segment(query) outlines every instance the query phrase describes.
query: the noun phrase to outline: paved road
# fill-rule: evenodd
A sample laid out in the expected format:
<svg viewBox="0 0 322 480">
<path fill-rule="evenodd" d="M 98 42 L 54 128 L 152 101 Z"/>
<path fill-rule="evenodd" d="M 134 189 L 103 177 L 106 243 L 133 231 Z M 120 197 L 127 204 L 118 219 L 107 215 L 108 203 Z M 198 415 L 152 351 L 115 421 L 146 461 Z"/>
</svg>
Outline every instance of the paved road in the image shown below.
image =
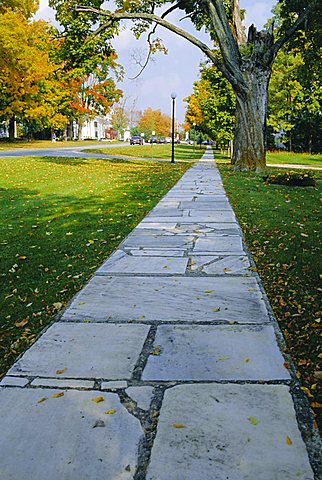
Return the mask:
<svg viewBox="0 0 322 480">
<path fill-rule="evenodd" d="M 115 144 L 106 144 L 101 142 L 95 145 L 75 147 L 70 147 L 39 149 L 20 149 L 4 150 L 0 150 L 0 157 L 9 157 L 32 156 L 46 156 L 55 157 L 53 156 L 71 158 L 75 157 L 84 158 L 106 158 L 106 155 L 89 153 L 84 152 L 84 150 L 92 149 L 96 149 L 111 148 L 121 146 L 130 146 L 126 143 Z"/>
<path fill-rule="evenodd" d="M 240 228 L 225 193 L 212 154 L 209 150 L 200 162 L 196 163 L 102 265 L 61 316 L 14 365 L 3 380 L 0 389 L 0 429 L 2 441 L 0 448 L 0 478 L 6 480 L 58 480 L 314 480 L 318 480 L 318 438 L 311 428 L 312 418 L 300 390 L 281 353 L 283 340 L 252 262 L 245 248 Z M 310 464 L 308 451 L 311 459 L 315 456 L 315 478 Z M 307 438 L 305 445 L 300 432 Z"/>
</svg>

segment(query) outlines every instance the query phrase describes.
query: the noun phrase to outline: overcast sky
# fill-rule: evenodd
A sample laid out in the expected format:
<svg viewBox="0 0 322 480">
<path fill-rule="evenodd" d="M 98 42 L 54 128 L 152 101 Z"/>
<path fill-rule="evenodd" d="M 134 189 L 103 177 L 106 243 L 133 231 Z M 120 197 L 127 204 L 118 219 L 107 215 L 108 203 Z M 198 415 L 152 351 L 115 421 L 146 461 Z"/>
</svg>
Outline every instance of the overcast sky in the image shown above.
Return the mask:
<svg viewBox="0 0 322 480">
<path fill-rule="evenodd" d="M 143 110 L 148 107 L 152 107 L 170 115 L 171 109 L 171 92 L 176 92 L 177 96 L 176 105 L 176 118 L 183 123 L 186 105 L 182 100 L 192 93 L 193 82 L 198 79 L 200 61 L 201 63 L 205 58 L 198 48 L 181 38 L 159 27 L 157 36 L 161 38 L 168 49 L 168 55 L 159 53 L 154 56 L 155 61 L 151 62 L 137 80 L 129 80 L 138 73 L 140 69 L 133 60 L 134 55 L 147 53 L 145 37 L 137 41 L 128 27 L 124 25 L 121 35 L 113 42 L 119 57 L 119 61 L 125 68 L 125 80 L 118 85 L 124 92 L 128 105 L 135 103 L 138 110 Z M 276 4 L 276 0 L 240 0 L 241 7 L 246 9 L 246 25 L 255 24 L 257 28 L 261 29 L 271 15 L 271 9 Z M 48 0 L 40 0 L 40 9 L 36 17 L 54 21 L 54 13 L 48 6 Z M 188 29 L 192 33 L 191 23 L 188 19 L 180 22 L 181 28 Z M 177 22 L 181 17 L 178 11 L 168 16 L 169 21 Z M 202 32 L 196 32 L 197 37 L 209 44 L 207 35 Z M 113 1 L 108 1 L 109 8 L 113 10 Z"/>
</svg>

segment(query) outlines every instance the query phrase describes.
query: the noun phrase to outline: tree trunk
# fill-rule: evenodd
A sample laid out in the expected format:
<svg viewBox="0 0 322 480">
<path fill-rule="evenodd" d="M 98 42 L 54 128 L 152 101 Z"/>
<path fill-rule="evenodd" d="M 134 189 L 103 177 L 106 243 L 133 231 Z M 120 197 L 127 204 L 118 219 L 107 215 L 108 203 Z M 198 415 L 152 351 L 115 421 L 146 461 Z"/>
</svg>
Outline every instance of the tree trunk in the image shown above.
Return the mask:
<svg viewBox="0 0 322 480">
<path fill-rule="evenodd" d="M 234 166 L 234 170 L 252 170 L 259 171 L 266 168 L 266 142 L 265 138 L 267 98 L 268 86 L 270 75 L 270 71 L 257 68 L 253 65 L 250 73 L 244 71 L 244 77 L 248 87 L 246 92 L 236 92 L 236 118 L 234 142 L 232 162 Z"/>
<path fill-rule="evenodd" d="M 9 123 L 9 141 L 14 141 L 15 137 L 15 117 L 14 115 L 10 118 Z"/>
</svg>

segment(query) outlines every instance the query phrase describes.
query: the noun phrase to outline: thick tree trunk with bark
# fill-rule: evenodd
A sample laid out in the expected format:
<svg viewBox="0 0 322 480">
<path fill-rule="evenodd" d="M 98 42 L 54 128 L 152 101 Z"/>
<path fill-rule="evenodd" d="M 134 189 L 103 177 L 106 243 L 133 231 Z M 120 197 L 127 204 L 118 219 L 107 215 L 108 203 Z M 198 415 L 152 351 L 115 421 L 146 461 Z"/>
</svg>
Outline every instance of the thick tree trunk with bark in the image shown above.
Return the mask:
<svg viewBox="0 0 322 480">
<path fill-rule="evenodd" d="M 10 118 L 9 123 L 9 141 L 14 141 L 15 137 L 15 117 L 14 115 Z"/>
<path fill-rule="evenodd" d="M 232 161 L 235 170 L 260 170 L 266 168 L 266 151 L 265 138 L 266 120 L 267 98 L 268 86 L 270 75 L 269 71 L 262 71 L 254 66 L 250 74 L 244 72 L 245 81 L 248 87 L 246 92 L 242 94 L 236 91 L 236 119 L 234 141 L 234 151 Z"/>
</svg>

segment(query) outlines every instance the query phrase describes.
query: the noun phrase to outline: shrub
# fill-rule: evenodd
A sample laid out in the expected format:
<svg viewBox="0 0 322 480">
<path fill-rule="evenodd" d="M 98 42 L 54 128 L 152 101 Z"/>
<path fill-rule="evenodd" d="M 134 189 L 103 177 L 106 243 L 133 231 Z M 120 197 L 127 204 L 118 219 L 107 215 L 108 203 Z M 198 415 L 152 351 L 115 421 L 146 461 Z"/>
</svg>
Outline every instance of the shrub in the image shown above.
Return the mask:
<svg viewBox="0 0 322 480">
<path fill-rule="evenodd" d="M 264 182 L 271 184 L 274 184 L 290 186 L 300 186 L 305 187 L 312 186 L 316 186 L 316 182 L 311 172 L 297 172 L 292 170 L 286 172 L 268 175 L 263 177 Z"/>
</svg>

